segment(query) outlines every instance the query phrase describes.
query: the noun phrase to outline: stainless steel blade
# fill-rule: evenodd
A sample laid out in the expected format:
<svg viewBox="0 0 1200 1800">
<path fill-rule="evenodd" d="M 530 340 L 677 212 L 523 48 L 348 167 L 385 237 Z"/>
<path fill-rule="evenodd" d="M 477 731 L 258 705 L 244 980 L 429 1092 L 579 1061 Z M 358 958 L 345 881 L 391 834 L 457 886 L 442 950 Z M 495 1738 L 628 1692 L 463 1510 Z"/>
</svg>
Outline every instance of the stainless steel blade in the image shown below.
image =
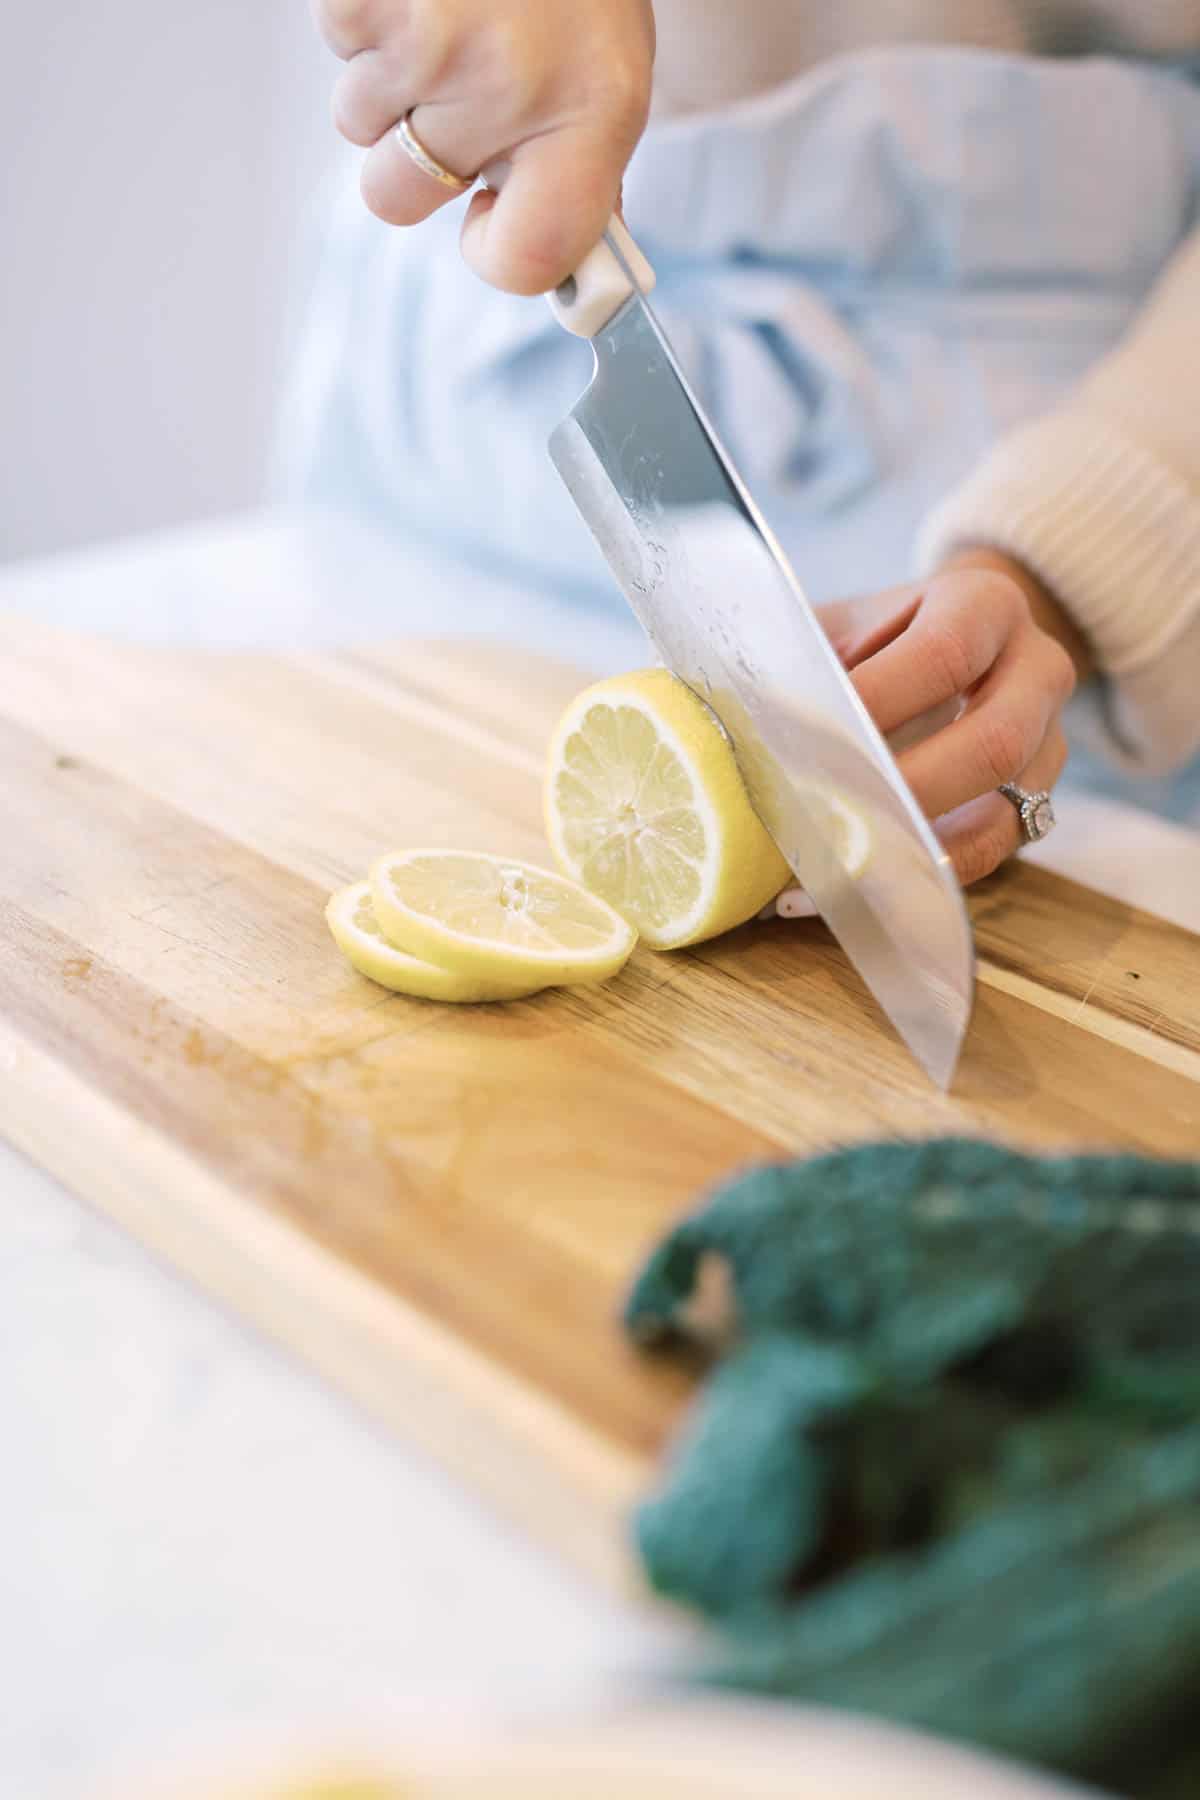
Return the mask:
<svg viewBox="0 0 1200 1800">
<path fill-rule="evenodd" d="M 590 386 L 550 439 L 551 457 L 661 659 L 710 705 L 730 736 L 754 806 L 813 902 L 895 1027 L 936 1083 L 949 1086 L 968 1024 L 974 995 L 974 947 L 962 894 L 950 864 L 837 658 L 787 561 L 704 417 L 647 302 L 635 295 L 593 340 L 597 366 Z M 867 864 L 858 874 L 845 867 L 829 812 L 834 797 L 853 808 L 869 827 L 871 847 Z"/>
</svg>

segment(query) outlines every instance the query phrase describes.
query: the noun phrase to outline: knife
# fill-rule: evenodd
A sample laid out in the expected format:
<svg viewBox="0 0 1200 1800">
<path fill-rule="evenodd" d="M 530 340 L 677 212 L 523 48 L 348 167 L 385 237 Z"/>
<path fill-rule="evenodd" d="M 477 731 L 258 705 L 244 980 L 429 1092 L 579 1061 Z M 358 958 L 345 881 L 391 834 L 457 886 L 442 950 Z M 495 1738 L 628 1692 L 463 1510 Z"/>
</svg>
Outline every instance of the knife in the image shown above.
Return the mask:
<svg viewBox="0 0 1200 1800">
<path fill-rule="evenodd" d="M 602 241 L 548 300 L 560 325 L 592 343 L 596 368 L 584 394 L 549 439 L 550 456 L 658 655 L 712 710 L 731 741 L 755 810 L 815 906 L 898 1033 L 938 1087 L 949 1088 L 969 1021 L 974 997 L 974 945 L 961 888 L 948 859 L 826 637 L 788 561 L 706 418 L 646 298 L 655 276 L 622 222 L 614 216 Z M 865 825 L 870 848 L 865 862 L 846 860 L 837 819 L 848 811 Z"/>
</svg>

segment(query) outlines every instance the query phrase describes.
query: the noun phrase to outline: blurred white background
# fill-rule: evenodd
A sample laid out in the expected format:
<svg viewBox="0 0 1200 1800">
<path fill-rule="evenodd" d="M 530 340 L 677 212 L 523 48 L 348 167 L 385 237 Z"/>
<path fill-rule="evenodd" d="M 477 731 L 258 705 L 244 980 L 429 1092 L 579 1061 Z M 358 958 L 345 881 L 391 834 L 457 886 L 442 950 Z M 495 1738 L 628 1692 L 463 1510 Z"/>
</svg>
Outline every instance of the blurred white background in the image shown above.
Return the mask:
<svg viewBox="0 0 1200 1800">
<path fill-rule="evenodd" d="M 327 109 L 334 64 L 320 46 L 303 0 L 205 0 L 197 6 L 145 0 L 57 0 L 4 6 L 5 44 L 0 71 L 0 559 L 30 555 L 221 512 L 261 498 L 279 371 L 319 217 L 319 183 L 339 152 Z"/>
</svg>

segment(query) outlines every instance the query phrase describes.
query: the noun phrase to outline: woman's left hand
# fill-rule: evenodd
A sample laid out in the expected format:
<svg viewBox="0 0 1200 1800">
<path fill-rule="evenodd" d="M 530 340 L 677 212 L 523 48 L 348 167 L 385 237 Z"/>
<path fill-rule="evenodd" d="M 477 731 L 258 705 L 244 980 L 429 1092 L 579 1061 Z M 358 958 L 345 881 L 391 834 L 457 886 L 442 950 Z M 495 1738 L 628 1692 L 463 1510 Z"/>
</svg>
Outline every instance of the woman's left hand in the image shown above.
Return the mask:
<svg viewBox="0 0 1200 1800">
<path fill-rule="evenodd" d="M 885 736 L 895 734 L 937 709 L 960 703 L 959 715 L 899 753 L 897 761 L 921 808 L 934 824 L 962 882 L 968 885 L 991 873 L 1020 847 L 1022 832 L 1016 808 L 996 789 L 1009 781 L 1031 791 L 1052 789 L 1068 756 L 1060 715 L 1079 678 L 1088 672 L 1087 648 L 1067 615 L 1026 569 L 997 552 L 965 551 L 928 581 L 823 606 L 820 619 L 870 714 Z M 799 890 L 791 890 L 777 903 L 784 916 L 813 911 Z"/>
</svg>

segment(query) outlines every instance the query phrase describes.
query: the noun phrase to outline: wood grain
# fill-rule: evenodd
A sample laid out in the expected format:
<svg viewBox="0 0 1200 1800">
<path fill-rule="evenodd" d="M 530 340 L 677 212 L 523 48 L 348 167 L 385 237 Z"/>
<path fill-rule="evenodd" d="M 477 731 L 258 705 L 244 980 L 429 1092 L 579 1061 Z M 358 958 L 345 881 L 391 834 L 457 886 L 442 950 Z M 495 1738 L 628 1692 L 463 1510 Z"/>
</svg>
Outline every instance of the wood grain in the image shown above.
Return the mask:
<svg viewBox="0 0 1200 1800">
<path fill-rule="evenodd" d="M 1037 1146 L 1125 1146 L 1185 1155 L 1200 1145 L 1200 995 L 1194 938 L 1033 869 L 1014 868 L 972 898 L 983 963 L 977 1014 L 954 1095 L 933 1094 L 822 927 L 757 926 L 675 957 L 640 952 L 617 982 L 500 1008 L 440 1009 L 381 993 L 346 970 L 327 937 L 320 912 L 327 892 L 392 843 L 460 843 L 547 859 L 540 827 L 540 746 L 579 676 L 493 647 L 408 644 L 369 654 L 185 657 L 61 635 L 22 619 L 0 623 L 5 675 L 0 714 L 0 1130 L 183 1269 L 583 1561 L 611 1576 L 622 1568 L 619 1523 L 688 1396 L 683 1375 L 632 1354 L 616 1326 L 621 1296 L 643 1252 L 697 1193 L 745 1162 L 883 1135 L 976 1132 Z"/>
</svg>

